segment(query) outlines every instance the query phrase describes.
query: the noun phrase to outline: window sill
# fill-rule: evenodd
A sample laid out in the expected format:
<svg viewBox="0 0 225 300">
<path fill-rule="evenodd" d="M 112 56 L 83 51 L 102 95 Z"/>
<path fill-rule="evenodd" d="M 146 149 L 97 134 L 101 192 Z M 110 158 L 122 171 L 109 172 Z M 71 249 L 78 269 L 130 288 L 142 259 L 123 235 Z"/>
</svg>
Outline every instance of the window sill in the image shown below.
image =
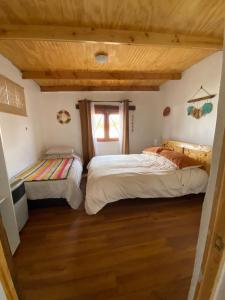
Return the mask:
<svg viewBox="0 0 225 300">
<path fill-rule="evenodd" d="M 119 139 L 97 139 L 97 142 L 119 142 Z"/>
</svg>

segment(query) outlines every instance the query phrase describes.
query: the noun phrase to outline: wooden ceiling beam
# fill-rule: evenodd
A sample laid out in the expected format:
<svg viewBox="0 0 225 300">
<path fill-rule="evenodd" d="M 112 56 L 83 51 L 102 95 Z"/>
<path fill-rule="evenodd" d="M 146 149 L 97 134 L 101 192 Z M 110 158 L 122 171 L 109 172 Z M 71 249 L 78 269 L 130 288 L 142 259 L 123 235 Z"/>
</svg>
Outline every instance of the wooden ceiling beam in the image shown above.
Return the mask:
<svg viewBox="0 0 225 300">
<path fill-rule="evenodd" d="M 91 28 L 82 28 L 63 26 L 37 25 L 0 25 L 0 39 L 7 40 L 7 39 L 16 40 L 40 40 L 64 42 L 92 42 L 114 44 L 146 45 L 157 46 L 195 48 L 205 49 L 222 50 L 223 46 L 223 40 L 218 38 L 210 37 L 196 36 L 173 33 L 169 33 L 151 32 L 147 31 L 143 32 L 123 30 L 99 29 L 93 27 Z"/>
<path fill-rule="evenodd" d="M 74 85 L 65 85 L 59 86 L 61 85 L 57 86 L 40 86 L 42 92 L 49 92 L 68 91 L 158 91 L 160 90 L 159 86 L 140 86 L 142 85 L 134 86 L 135 85 L 127 86 L 94 86 Z"/>
<path fill-rule="evenodd" d="M 146 80 L 180 80 L 182 76 L 181 73 L 160 73 L 150 72 L 120 71 L 116 71 L 118 72 L 112 71 L 73 71 L 66 70 L 62 71 L 22 71 L 22 79 L 67 79 L 90 80 Z"/>
</svg>

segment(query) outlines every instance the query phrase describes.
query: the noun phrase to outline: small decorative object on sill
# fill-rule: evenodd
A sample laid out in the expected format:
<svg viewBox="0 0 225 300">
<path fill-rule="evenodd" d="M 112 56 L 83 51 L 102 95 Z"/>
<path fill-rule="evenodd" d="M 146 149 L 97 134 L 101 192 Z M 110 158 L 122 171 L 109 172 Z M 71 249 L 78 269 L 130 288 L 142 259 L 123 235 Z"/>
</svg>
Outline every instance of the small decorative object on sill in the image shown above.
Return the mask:
<svg viewBox="0 0 225 300">
<path fill-rule="evenodd" d="M 196 106 L 198 107 L 192 105 L 188 106 L 187 111 L 187 115 L 190 115 L 197 119 L 199 119 L 203 116 L 207 115 L 208 114 L 212 111 L 213 107 L 213 105 L 211 102 L 207 102 L 200 107 Z M 199 90 L 193 95 L 192 99 L 191 99 L 186 102 L 191 103 L 195 103 L 201 101 L 206 101 L 215 97 L 217 95 L 215 94 L 211 94 L 201 86 Z M 194 98 L 200 91 L 204 91 L 207 95 L 202 97 L 196 98 Z"/>
<path fill-rule="evenodd" d="M 60 110 L 57 114 L 57 119 L 60 124 L 67 124 L 71 121 L 71 117 L 69 112 L 65 110 Z"/>
<path fill-rule="evenodd" d="M 169 115 L 171 111 L 171 109 L 168 105 L 167 107 L 165 107 L 163 111 L 163 115 L 164 117 Z"/>
</svg>

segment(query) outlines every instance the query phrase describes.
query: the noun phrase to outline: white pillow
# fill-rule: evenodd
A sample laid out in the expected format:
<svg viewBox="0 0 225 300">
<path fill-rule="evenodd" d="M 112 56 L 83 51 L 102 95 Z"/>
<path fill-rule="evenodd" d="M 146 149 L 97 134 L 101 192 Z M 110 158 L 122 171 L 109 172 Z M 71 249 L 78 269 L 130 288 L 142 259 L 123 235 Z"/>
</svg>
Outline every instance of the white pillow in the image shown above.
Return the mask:
<svg viewBox="0 0 225 300">
<path fill-rule="evenodd" d="M 82 158 L 78 154 L 74 153 L 75 154 L 45 154 L 40 158 L 46 160 L 52 159 L 71 158 L 77 159 L 83 164 Z"/>
<path fill-rule="evenodd" d="M 60 147 L 52 147 L 48 149 L 48 150 L 44 153 L 48 155 L 57 154 L 55 155 L 59 154 L 63 154 L 70 155 L 74 153 L 74 148 L 70 147 L 62 146 L 58 146 Z"/>
</svg>

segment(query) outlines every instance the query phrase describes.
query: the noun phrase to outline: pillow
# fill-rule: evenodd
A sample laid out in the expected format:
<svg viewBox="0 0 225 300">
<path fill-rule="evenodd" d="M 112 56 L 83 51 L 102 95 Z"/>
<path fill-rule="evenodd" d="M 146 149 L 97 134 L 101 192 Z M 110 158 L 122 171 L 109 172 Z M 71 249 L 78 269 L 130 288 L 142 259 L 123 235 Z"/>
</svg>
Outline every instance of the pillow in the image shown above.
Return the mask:
<svg viewBox="0 0 225 300">
<path fill-rule="evenodd" d="M 63 159 L 68 158 L 73 158 L 78 160 L 83 164 L 82 158 L 78 154 L 74 153 L 75 154 L 46 154 L 42 155 L 42 157 L 40 158 L 45 159 L 58 159 L 65 158 Z"/>
<path fill-rule="evenodd" d="M 60 146 L 58 147 L 52 147 L 48 149 L 48 150 L 44 153 L 48 155 L 57 154 L 63 154 L 70 155 L 74 153 L 74 149 L 72 147 Z"/>
<path fill-rule="evenodd" d="M 72 154 L 44 154 L 42 158 L 45 159 L 52 159 L 67 158 L 73 158 L 76 156 Z"/>
<path fill-rule="evenodd" d="M 161 151 L 166 150 L 170 151 L 170 149 L 163 147 L 147 147 L 149 148 L 145 148 L 142 152 L 145 154 L 151 153 L 156 154 L 160 154 Z"/>
<path fill-rule="evenodd" d="M 180 169 L 184 169 L 192 167 L 198 167 L 200 166 L 199 162 L 194 159 L 187 156 L 182 153 L 177 152 L 175 151 L 167 150 L 163 150 L 160 152 L 160 156 L 162 156 L 166 158 L 172 162 Z"/>
</svg>

